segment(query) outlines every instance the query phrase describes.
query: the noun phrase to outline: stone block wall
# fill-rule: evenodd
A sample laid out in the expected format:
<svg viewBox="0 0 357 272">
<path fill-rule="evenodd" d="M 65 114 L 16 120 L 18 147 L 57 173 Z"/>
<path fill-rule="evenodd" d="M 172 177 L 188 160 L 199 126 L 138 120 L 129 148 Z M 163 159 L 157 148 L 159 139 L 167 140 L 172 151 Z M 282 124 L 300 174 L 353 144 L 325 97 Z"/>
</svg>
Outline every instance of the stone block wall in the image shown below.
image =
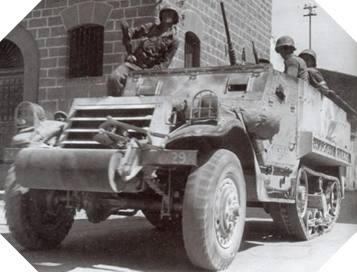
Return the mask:
<svg viewBox="0 0 357 272">
<path fill-rule="evenodd" d="M 121 41 L 120 19 L 126 19 L 130 26 L 138 26 L 147 22 L 153 22 L 160 6 L 169 3 L 178 6 L 183 1 L 169 0 L 121 0 L 117 1 L 109 0 L 42 0 L 19 24 L 29 32 L 37 44 L 39 56 L 39 72 L 37 101 L 33 101 L 43 106 L 50 118 L 55 111 L 59 110 L 68 111 L 74 98 L 79 97 L 97 97 L 106 95 L 106 85 L 107 77 L 116 66 L 124 61 L 126 53 Z M 201 45 L 200 66 L 206 66 L 225 65 L 229 64 L 227 53 L 225 32 L 219 3 L 214 0 L 187 0 L 182 7 L 177 7 L 184 18 L 178 25 L 178 34 L 181 42 L 179 50 L 171 66 L 173 68 L 184 67 L 185 32 L 192 31 L 199 37 Z M 261 57 L 269 59 L 269 53 L 271 29 L 271 18 L 272 0 L 265 0 L 261 1 L 225 0 L 225 6 L 233 43 L 239 61 L 243 46 L 249 52 L 253 40 Z M 104 50 L 103 77 L 68 78 L 68 30 L 72 27 L 86 23 L 94 23 L 104 26 Z"/>
</svg>

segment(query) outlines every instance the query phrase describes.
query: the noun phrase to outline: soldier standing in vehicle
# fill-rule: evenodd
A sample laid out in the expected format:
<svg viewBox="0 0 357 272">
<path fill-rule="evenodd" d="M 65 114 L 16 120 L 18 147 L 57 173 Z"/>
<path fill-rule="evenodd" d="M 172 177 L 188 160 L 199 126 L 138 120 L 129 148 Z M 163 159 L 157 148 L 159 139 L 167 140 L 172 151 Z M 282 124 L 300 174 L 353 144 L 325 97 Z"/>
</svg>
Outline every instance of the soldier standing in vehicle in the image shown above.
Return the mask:
<svg viewBox="0 0 357 272">
<path fill-rule="evenodd" d="M 108 86 L 108 95 L 115 96 L 120 96 L 126 82 L 126 79 L 130 71 L 146 69 L 154 69 L 159 70 L 168 68 L 179 46 L 179 41 L 176 34 L 177 30 L 175 26 L 179 21 L 179 14 L 176 8 L 170 5 L 165 5 L 160 11 L 159 16 L 160 24 L 148 23 L 136 28 L 129 29 L 127 35 L 123 32 L 123 38 L 130 40 L 128 41 L 123 41 L 124 44 L 128 42 L 133 39 L 142 39 L 140 43 L 134 52 L 128 56 L 125 62 L 117 67 L 112 73 L 109 79 Z"/>
<path fill-rule="evenodd" d="M 300 78 L 303 80 L 308 81 L 308 77 L 307 66 L 304 60 L 294 54 L 295 49 L 296 50 L 294 41 L 291 37 L 287 36 L 282 36 L 277 40 L 275 50 L 278 54 L 280 54 L 284 61 L 285 68 L 284 73 Z"/>
<path fill-rule="evenodd" d="M 302 51 L 299 55 L 299 57 L 303 59 L 306 62 L 308 70 L 309 82 L 312 86 L 316 88 L 322 93 L 325 95 L 329 95 L 329 94 L 333 93 L 333 91 L 328 89 L 329 88 L 322 75 L 316 68 L 316 62 L 317 58 L 316 54 L 313 50 L 309 49 L 307 49 Z"/>
</svg>

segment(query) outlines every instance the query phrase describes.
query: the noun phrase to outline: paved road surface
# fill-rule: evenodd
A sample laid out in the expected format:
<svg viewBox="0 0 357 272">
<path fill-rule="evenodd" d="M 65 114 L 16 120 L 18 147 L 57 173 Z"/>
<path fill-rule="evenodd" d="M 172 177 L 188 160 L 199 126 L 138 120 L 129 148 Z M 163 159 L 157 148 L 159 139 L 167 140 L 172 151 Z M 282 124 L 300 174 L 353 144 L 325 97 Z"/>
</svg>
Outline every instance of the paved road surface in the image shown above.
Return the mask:
<svg viewBox="0 0 357 272">
<path fill-rule="evenodd" d="M 98 224 L 93 224 L 87 221 L 83 213 L 79 214 L 71 231 L 61 246 L 56 250 L 31 252 L 23 249 L 14 241 L 8 231 L 5 221 L 2 202 L 0 202 L 0 232 L 39 272 L 107 272 L 111 271 L 120 272 L 149 271 L 194 272 L 199 270 L 192 266 L 186 257 L 181 237 L 158 231 L 148 223 L 142 215 L 128 218 L 111 217 L 111 219 Z M 232 265 L 226 272 L 240 271 L 247 272 L 280 272 L 293 271 L 316 272 L 357 230 L 357 192 L 348 192 L 347 199 L 343 201 L 342 210 L 339 220 L 331 232 L 312 241 L 304 242 L 293 242 L 282 239 L 275 231 L 271 219 L 260 209 L 249 209 L 245 234 L 240 250 Z M 264 219 L 257 219 L 263 215 Z"/>
</svg>

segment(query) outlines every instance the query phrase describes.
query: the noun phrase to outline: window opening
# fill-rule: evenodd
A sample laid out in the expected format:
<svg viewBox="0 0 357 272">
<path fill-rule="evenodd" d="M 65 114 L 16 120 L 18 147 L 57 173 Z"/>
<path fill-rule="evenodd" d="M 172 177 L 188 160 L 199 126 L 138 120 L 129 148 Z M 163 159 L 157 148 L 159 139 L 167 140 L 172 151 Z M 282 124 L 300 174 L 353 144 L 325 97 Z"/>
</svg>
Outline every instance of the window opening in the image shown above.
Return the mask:
<svg viewBox="0 0 357 272">
<path fill-rule="evenodd" d="M 196 34 L 192 32 L 186 32 L 185 37 L 185 68 L 198 67 L 200 67 L 200 41 Z"/>
<path fill-rule="evenodd" d="M 103 72 L 103 58 L 104 36 L 104 27 L 99 25 L 88 24 L 88 25 L 79 26 L 69 31 L 69 78 L 86 77 L 91 77 L 102 76 Z"/>
</svg>

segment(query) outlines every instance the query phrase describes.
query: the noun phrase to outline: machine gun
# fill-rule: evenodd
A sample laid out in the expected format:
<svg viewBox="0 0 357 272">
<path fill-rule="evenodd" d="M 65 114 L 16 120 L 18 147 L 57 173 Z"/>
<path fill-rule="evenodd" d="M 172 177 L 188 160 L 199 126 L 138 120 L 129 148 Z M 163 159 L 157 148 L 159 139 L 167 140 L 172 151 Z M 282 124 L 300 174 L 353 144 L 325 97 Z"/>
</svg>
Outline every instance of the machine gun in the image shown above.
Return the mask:
<svg viewBox="0 0 357 272">
<path fill-rule="evenodd" d="M 231 39 L 226 16 L 224 5 L 223 1 L 221 0 L 220 3 L 222 13 L 225 29 L 227 39 L 228 51 L 230 63 L 232 65 L 237 65 L 236 56 Z"/>
<path fill-rule="evenodd" d="M 257 51 L 256 50 L 254 42 L 252 40 L 252 48 L 255 61 L 256 64 L 259 64 L 259 60 Z"/>
</svg>

